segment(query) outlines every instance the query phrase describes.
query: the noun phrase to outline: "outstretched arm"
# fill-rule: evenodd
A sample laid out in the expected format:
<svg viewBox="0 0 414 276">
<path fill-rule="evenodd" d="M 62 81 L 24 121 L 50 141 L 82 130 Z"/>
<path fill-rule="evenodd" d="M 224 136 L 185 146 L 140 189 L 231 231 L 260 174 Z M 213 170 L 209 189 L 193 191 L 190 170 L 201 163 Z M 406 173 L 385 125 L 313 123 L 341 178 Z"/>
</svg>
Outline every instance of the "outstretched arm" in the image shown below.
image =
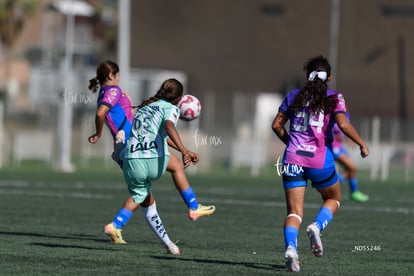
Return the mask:
<svg viewBox="0 0 414 276">
<path fill-rule="evenodd" d="M 93 144 L 95 144 L 100 138 L 102 134 L 104 123 L 106 113 L 111 109 L 108 106 L 104 105 L 100 105 L 97 110 L 96 112 L 95 121 L 96 132 L 88 138 L 88 141 Z"/>
<path fill-rule="evenodd" d="M 278 112 L 274 119 L 272 124 L 272 128 L 274 132 L 281 141 L 282 141 L 286 146 L 289 140 L 289 136 L 287 131 L 284 127 L 288 120 L 288 118 L 284 113 L 280 112 Z"/>
<path fill-rule="evenodd" d="M 167 140 L 167 143 L 172 147 L 178 151 L 182 153 L 182 157 L 183 163 L 185 168 L 189 166 L 191 162 L 191 157 L 187 150 L 183 144 L 179 135 L 175 127 L 173 122 L 169 120 L 165 120 L 165 128 L 168 135 L 170 139 Z"/>
<path fill-rule="evenodd" d="M 368 156 L 369 154 L 369 149 L 365 142 L 360 136 L 359 134 L 350 122 L 349 122 L 344 113 L 339 113 L 335 115 L 335 119 L 337 123 L 337 124 L 344 134 L 360 147 L 361 156 L 364 158 Z"/>
<path fill-rule="evenodd" d="M 191 161 L 194 165 L 195 164 L 199 162 L 199 155 L 196 153 L 187 149 L 187 153 L 190 155 Z M 167 142 L 169 146 L 177 150 L 178 150 L 178 149 L 174 142 L 170 139 L 168 139 Z"/>
</svg>

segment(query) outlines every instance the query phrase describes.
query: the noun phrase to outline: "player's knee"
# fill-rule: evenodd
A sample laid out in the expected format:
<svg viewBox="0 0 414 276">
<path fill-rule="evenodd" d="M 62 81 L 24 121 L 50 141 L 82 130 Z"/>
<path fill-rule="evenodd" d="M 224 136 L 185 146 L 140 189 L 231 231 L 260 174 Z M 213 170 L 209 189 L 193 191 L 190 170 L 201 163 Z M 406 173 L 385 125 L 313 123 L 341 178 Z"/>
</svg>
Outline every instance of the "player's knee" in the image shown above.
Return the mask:
<svg viewBox="0 0 414 276">
<path fill-rule="evenodd" d="M 180 161 L 175 155 L 171 154 L 170 158 L 169 159 L 167 167 L 167 171 L 171 172 L 175 172 L 181 169 L 182 169 L 183 166 Z"/>
<path fill-rule="evenodd" d="M 339 194 L 335 195 L 333 199 L 338 202 L 340 202 L 342 199 L 341 193 L 337 193 Z"/>
</svg>

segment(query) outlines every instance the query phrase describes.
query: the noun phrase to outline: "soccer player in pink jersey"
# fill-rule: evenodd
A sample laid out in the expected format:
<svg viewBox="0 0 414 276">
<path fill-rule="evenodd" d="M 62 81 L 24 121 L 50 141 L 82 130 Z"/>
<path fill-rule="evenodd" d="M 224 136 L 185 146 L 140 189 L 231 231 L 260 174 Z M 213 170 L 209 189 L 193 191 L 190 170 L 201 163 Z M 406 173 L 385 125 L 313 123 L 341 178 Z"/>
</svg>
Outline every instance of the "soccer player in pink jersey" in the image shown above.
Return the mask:
<svg viewBox="0 0 414 276">
<path fill-rule="evenodd" d="M 95 119 L 96 132 L 88 138 L 89 142 L 94 144 L 99 140 L 102 135 L 104 123 L 107 125 L 114 139 L 114 152 L 112 157 L 119 165 L 122 169 L 123 161 L 118 155 L 125 146 L 130 134 L 133 118 L 133 109 L 132 102 L 126 93 L 122 91 L 119 85 L 120 74 L 118 65 L 115 62 L 107 61 L 100 64 L 97 68 L 97 75 L 90 80 L 89 88 L 94 93 L 99 92 L 97 102 L 98 107 L 96 112 Z M 132 216 L 134 211 L 141 205 L 143 214 L 148 225 L 161 241 L 162 241 L 170 254 L 179 255 L 180 251 L 177 245 L 171 241 L 158 213 L 153 195 L 150 193 L 146 199 L 140 205 L 135 203 L 132 199 L 132 197 L 128 197 L 123 206 L 116 215 L 112 223 L 106 225 L 104 230 L 111 238 L 115 244 L 122 244 L 126 243 L 121 235 L 122 228 Z"/>
<path fill-rule="evenodd" d="M 132 103 L 130 98 L 119 88 L 119 68 L 117 64 L 111 61 L 107 61 L 100 64 L 97 69 L 97 76 L 90 80 L 89 89 L 96 93 L 100 87 L 97 103 L 98 107 L 95 118 L 96 132 L 88 138 L 89 142 L 94 144 L 98 141 L 102 134 L 104 124 L 106 123 L 109 128 L 114 139 L 114 152 L 112 157 L 123 169 L 122 153 L 127 144 L 131 131 L 133 120 Z M 106 225 L 104 228 L 105 233 L 111 237 L 112 241 L 116 244 L 122 244 L 126 243 L 122 236 L 122 230 L 132 216 L 136 209 L 141 206 L 145 218 L 148 224 L 165 245 L 170 253 L 174 255 L 180 255 L 180 249 L 169 238 L 158 213 L 152 192 L 150 192 L 141 203 L 135 202 L 133 197 L 129 196 L 125 201 L 122 207 L 115 216 L 112 222 Z M 189 183 L 184 171 L 184 169 L 192 163 L 197 163 L 199 159 L 198 154 L 186 149 L 182 162 L 174 155 L 170 156 L 166 170 L 171 173 L 174 183 L 182 198 L 189 209 L 188 216 L 190 220 L 195 221 L 201 217 L 208 216 L 215 212 L 215 206 L 206 206 L 199 203 L 193 190 Z M 177 103 L 181 96 L 184 90 L 182 84 L 175 80 L 167 80 L 162 85 L 158 93 L 153 97 L 145 101 L 145 103 L 163 99 L 163 93 L 180 94 L 176 97 Z M 177 149 L 177 144 L 168 139 L 168 145 Z"/>
<path fill-rule="evenodd" d="M 336 123 L 333 129 L 333 141 L 332 145 L 335 162 L 343 168 L 343 172 L 338 175 L 341 184 L 347 181 L 349 185 L 350 192 L 349 196 L 351 200 L 358 202 L 365 202 L 369 200 L 369 196 L 359 191 L 359 188 L 357 176 L 357 165 L 352 161 L 346 148 L 344 144 L 347 139 L 346 137 L 340 129 Z M 349 116 L 346 117 L 349 119 Z"/>
<path fill-rule="evenodd" d="M 369 153 L 367 145 L 346 117 L 346 109 L 344 97 L 341 93 L 328 89 L 327 83 L 331 78 L 331 67 L 327 59 L 322 56 L 317 56 L 309 60 L 304 66 L 307 82 L 303 88 L 290 91 L 282 103 L 272 123 L 272 128 L 278 138 L 286 144 L 283 160 L 282 174 L 287 208 L 287 215 L 284 222 L 285 254 L 286 270 L 296 272 L 300 271 L 299 259 L 297 251 L 297 241 L 299 229 L 303 218 L 304 198 L 308 179 L 314 188 L 321 194 L 323 201 L 322 205 L 312 224 L 308 225 L 306 229 L 311 243 L 311 250 L 314 256 L 323 256 L 323 247 L 320 234 L 326 227 L 339 207 L 341 198 L 340 182 L 336 171 L 332 149 L 332 128 L 336 122 L 343 133 L 359 146 L 362 157 L 367 157 Z M 288 121 L 290 122 L 289 131 L 284 127 Z"/>
</svg>

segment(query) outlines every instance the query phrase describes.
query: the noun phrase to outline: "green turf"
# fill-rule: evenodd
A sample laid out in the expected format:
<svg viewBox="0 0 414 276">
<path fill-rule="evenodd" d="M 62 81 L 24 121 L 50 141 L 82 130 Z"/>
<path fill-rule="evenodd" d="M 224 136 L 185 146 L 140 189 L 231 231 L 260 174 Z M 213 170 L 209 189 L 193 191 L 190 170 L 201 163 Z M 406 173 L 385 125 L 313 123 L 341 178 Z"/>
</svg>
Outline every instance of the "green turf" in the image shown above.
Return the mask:
<svg viewBox="0 0 414 276">
<path fill-rule="evenodd" d="M 7 275 L 76 275 L 278 275 L 285 274 L 282 225 L 285 215 L 284 199 L 280 176 L 268 172 L 257 178 L 251 178 L 246 171 L 230 172 L 221 171 L 210 175 L 189 176 L 200 202 L 216 204 L 217 212 L 212 216 L 193 223 L 187 219 L 185 206 L 170 180 L 170 176 L 166 176 L 154 183 L 153 189 L 160 215 L 172 240 L 177 241 L 182 253 L 178 258 L 168 254 L 145 223 L 139 210 L 125 228 L 123 234 L 128 243 L 120 246 L 111 244 L 103 232 L 103 226 L 111 220 L 127 195 L 120 170 L 113 166 L 103 171 L 98 167 L 79 170 L 73 174 L 56 173 L 40 165 L 31 165 L 21 169 L 4 169 L 0 171 L 0 275 Z M 370 181 L 367 173 L 360 172 L 360 189 L 371 196 L 369 203 L 361 204 L 349 201 L 347 196 L 348 188 L 344 185 L 342 206 L 332 222 L 323 234 L 325 253 L 321 258 L 313 257 L 309 249 L 309 242 L 304 229 L 319 209 L 320 196 L 312 189 L 307 190 L 305 215 L 298 242 L 302 275 L 412 275 L 414 268 L 414 199 L 414 186 L 398 176 L 385 183 Z"/>
</svg>

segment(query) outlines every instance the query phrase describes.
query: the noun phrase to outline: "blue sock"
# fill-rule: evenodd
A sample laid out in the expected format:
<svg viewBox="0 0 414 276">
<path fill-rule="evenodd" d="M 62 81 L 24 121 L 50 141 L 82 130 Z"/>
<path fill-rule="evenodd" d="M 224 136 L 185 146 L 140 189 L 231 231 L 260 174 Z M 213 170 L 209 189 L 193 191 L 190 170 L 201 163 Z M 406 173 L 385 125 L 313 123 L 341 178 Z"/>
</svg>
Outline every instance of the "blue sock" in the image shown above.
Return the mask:
<svg viewBox="0 0 414 276">
<path fill-rule="evenodd" d="M 198 203 L 196 199 L 195 193 L 193 191 L 191 187 L 190 187 L 186 190 L 181 192 L 181 195 L 187 206 L 190 209 L 196 210 L 198 207 Z"/>
<path fill-rule="evenodd" d="M 132 216 L 133 214 L 134 213 L 124 208 L 122 208 L 118 213 L 113 220 L 113 223 L 117 229 L 122 229 L 123 227 L 129 220 Z"/>
<path fill-rule="evenodd" d="M 330 221 L 332 220 L 333 216 L 333 215 L 330 209 L 326 207 L 321 207 L 320 211 L 319 212 L 314 221 L 318 226 L 321 231 L 325 229 Z"/>
<path fill-rule="evenodd" d="M 344 176 L 342 174 L 338 174 L 339 182 L 340 180 L 340 184 L 341 186 L 344 182 Z"/>
<path fill-rule="evenodd" d="M 293 247 L 296 251 L 297 247 L 297 245 L 298 229 L 292 226 L 285 226 L 284 229 L 285 247 L 286 248 L 289 246 Z"/>
<path fill-rule="evenodd" d="M 358 190 L 358 182 L 356 178 L 350 178 L 349 180 L 349 184 L 351 193 L 352 193 Z"/>
</svg>

